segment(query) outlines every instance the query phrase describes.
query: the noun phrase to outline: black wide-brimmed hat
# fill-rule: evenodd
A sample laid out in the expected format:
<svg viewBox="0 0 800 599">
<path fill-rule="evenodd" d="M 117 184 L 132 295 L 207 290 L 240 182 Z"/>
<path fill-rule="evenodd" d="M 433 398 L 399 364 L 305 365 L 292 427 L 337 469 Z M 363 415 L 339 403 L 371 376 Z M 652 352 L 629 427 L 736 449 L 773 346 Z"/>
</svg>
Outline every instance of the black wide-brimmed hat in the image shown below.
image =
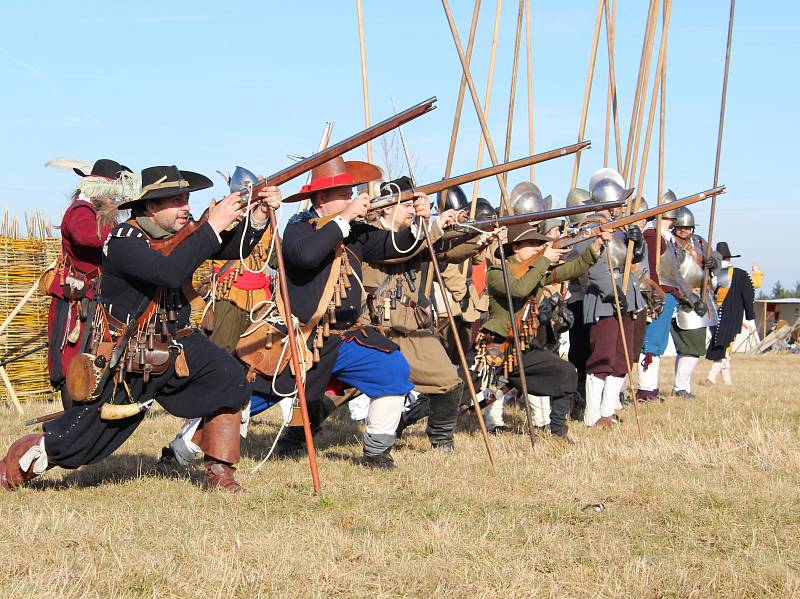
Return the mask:
<svg viewBox="0 0 800 599">
<path fill-rule="evenodd" d="M 149 200 L 155 200 L 178 195 L 212 187 L 213 183 L 209 178 L 201 174 L 190 171 L 181 171 L 174 165 L 171 166 L 157 166 L 145 168 L 141 172 L 141 193 L 137 198 L 127 199 L 119 204 L 118 208 L 125 209 L 138 202 Z"/>
<path fill-rule="evenodd" d="M 77 168 L 73 168 L 74 172 L 81 177 L 97 176 L 109 179 L 116 179 L 124 172 L 132 172 L 130 168 L 111 159 L 98 159 L 93 165 L 90 172 L 86 173 L 83 169 Z"/>
<path fill-rule="evenodd" d="M 732 255 L 727 242 L 718 242 L 716 246 L 716 251 L 720 254 L 722 258 L 728 260 L 732 258 L 738 258 L 742 255 Z"/>
</svg>

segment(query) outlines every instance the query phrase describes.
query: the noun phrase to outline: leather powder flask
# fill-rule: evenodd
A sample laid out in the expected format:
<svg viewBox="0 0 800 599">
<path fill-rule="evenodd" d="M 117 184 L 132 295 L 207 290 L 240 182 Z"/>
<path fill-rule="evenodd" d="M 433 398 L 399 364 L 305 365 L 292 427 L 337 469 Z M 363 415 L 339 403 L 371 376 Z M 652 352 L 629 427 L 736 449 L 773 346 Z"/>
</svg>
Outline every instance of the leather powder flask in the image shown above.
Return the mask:
<svg viewBox="0 0 800 599">
<path fill-rule="evenodd" d="M 76 402 L 95 401 L 102 390 L 99 385 L 103 370 L 112 354 L 114 343 L 109 341 L 100 343 L 95 354 L 89 353 L 80 353 L 71 360 L 66 373 L 66 390 L 70 398 Z"/>
<path fill-rule="evenodd" d="M 252 325 L 238 340 L 235 351 L 240 360 L 250 367 L 248 375 L 252 376 L 253 372 L 269 377 L 275 376 L 284 370 L 290 359 L 290 353 L 285 346 L 287 334 L 266 321 L 258 322 L 259 317 L 263 317 L 263 311 L 255 316 L 256 324 Z"/>
</svg>

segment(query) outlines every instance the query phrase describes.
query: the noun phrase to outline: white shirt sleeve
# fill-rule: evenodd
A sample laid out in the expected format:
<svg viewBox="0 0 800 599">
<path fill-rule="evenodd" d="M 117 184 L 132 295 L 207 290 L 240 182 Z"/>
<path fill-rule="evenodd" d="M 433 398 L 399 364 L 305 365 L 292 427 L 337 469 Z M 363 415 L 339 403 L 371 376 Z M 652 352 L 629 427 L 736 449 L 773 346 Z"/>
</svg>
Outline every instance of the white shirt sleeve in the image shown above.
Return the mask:
<svg viewBox="0 0 800 599">
<path fill-rule="evenodd" d="M 345 238 L 349 235 L 350 229 L 350 223 L 341 216 L 336 216 L 331 220 L 338 225 L 342 232 L 343 238 Z"/>
</svg>

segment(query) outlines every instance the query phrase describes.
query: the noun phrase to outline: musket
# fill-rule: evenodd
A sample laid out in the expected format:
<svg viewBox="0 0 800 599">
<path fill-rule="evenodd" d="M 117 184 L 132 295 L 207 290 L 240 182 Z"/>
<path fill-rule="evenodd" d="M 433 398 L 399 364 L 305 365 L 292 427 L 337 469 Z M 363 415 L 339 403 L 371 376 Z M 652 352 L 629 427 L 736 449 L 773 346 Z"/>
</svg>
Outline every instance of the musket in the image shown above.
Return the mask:
<svg viewBox="0 0 800 599">
<path fill-rule="evenodd" d="M 287 182 L 311 170 L 316 167 L 396 128 L 433 110 L 437 99 L 435 96 L 364 130 L 307 158 L 301 160 L 255 184 L 252 189 L 251 197 L 255 197 L 264 186 L 277 186 Z M 151 240 L 150 247 L 166 255 L 197 230 L 208 218 L 206 210 L 197 221 L 191 220 L 175 234 L 166 240 Z"/>
<path fill-rule="evenodd" d="M 638 221 L 652 218 L 671 210 L 696 203 L 725 193 L 725 186 L 719 186 L 709 190 L 679 199 L 675 201 L 635 213 L 581 230 L 574 234 L 560 237 L 552 242 L 552 247 L 559 248 L 567 248 L 583 241 L 599 236 L 602 232 L 618 229 L 633 224 Z"/>
<path fill-rule="evenodd" d="M 389 194 L 372 199 L 367 212 L 385 209 L 399 202 L 413 200 L 415 194 L 423 193 L 431 195 L 450 188 L 511 171 L 517 169 L 547 161 L 563 156 L 577 153 L 590 147 L 592 141 L 585 141 L 580 143 L 570 145 L 516 160 L 481 169 L 420 186 L 416 186 L 413 190 L 404 191 L 399 194 Z"/>
<path fill-rule="evenodd" d="M 372 199 L 367 209 L 367 213 L 372 213 L 402 203 L 413 201 L 416 196 L 421 193 L 431 195 L 459 185 L 500 174 L 513 170 L 578 152 L 590 147 L 591 141 L 578 143 L 494 166 L 481 169 L 413 188 L 396 193 L 386 194 Z M 311 220 L 319 228 L 337 216 L 337 213 Z"/>
<path fill-rule="evenodd" d="M 452 228 L 477 229 L 484 231 L 489 231 L 499 227 L 525 223 L 533 223 L 551 219 L 560 218 L 585 213 L 602 211 L 624 206 L 628 200 L 619 200 L 607 202 L 589 204 L 571 207 L 559 208 L 542 211 L 496 217 L 471 221 L 467 220 L 454 224 Z"/>
</svg>

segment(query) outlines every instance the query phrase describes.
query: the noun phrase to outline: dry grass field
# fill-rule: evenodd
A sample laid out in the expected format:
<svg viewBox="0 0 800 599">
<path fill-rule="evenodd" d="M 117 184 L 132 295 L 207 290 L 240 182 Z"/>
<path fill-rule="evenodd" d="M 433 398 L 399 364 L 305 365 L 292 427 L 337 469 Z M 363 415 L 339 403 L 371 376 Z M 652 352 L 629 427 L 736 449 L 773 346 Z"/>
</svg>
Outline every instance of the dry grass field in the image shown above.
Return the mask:
<svg viewBox="0 0 800 599">
<path fill-rule="evenodd" d="M 735 389 L 698 387 L 696 401 L 672 399 L 642 408 L 643 442 L 639 442 L 632 407 L 624 411 L 625 422 L 610 433 L 573 425 L 574 447 L 544 439 L 532 453 L 525 434 L 493 438 L 498 464 L 491 469 L 477 433 L 459 432 L 457 453 L 448 456 L 429 451 L 422 426 L 411 428 L 396 453 L 399 469 L 393 473 L 367 471 L 352 462 L 360 453 L 354 428 L 342 424 L 319 439 L 323 495 L 312 497 L 307 462 L 268 463 L 257 473 L 249 472 L 268 449 L 277 428 L 274 415 L 256 423 L 246 444 L 239 478 L 250 492 L 236 497 L 201 492 L 199 468 L 183 479 L 160 478 L 150 472 L 161 446 L 173 436 L 179 422 L 161 411 L 148 418 L 127 445 L 103 463 L 74 472 L 52 470 L 27 489 L 0 496 L 0 597 L 542 597 L 800 597 L 800 358 L 795 356 L 745 357 L 734 357 Z M 0 413 L 0 442 L 3 448 L 24 431 L 14 411 Z M 37 404 L 27 407 L 30 414 L 48 412 L 52 406 Z M 664 362 L 662 387 L 667 388 L 672 362 Z M 511 422 L 522 423 L 523 411 L 511 412 Z M 705 375 L 708 363 L 700 363 L 697 379 Z"/>
</svg>

